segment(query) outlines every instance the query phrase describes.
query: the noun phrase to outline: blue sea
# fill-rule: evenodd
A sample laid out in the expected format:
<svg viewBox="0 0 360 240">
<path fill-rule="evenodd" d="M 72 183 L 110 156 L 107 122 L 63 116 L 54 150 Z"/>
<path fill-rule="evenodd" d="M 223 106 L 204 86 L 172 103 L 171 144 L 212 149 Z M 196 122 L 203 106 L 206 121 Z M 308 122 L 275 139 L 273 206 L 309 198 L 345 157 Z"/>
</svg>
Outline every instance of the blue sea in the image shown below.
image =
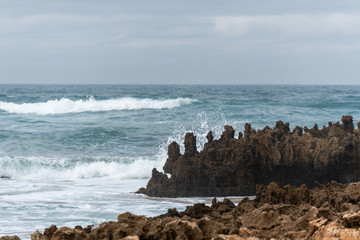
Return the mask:
<svg viewBox="0 0 360 240">
<path fill-rule="evenodd" d="M 23 239 L 29 239 L 31 233 L 37 229 L 42 231 L 53 223 L 59 226 L 92 225 L 96 226 L 103 221 L 116 220 L 117 214 L 128 211 L 137 214 L 152 216 L 165 213 L 169 207 L 182 210 L 188 205 L 198 202 L 210 203 L 211 198 L 153 198 L 133 193 L 141 187 L 145 187 L 151 175 L 152 168 L 162 169 L 167 157 L 167 147 L 173 140 L 182 144 L 185 133 L 189 131 L 196 133 L 199 151 L 206 140 L 206 135 L 209 130 L 213 131 L 215 137 L 220 137 L 224 125 L 232 125 L 237 131 L 243 131 L 246 121 L 257 129 L 267 126 L 273 127 L 278 119 L 290 123 L 290 129 L 297 125 L 311 127 L 316 123 L 321 127 L 331 121 L 340 121 L 343 115 L 352 115 L 356 124 L 360 119 L 360 86 L 301 86 L 255 85 L 251 86 L 233 85 L 72 85 L 0 85 L 0 175 L 7 178 L 0 178 L 0 236 L 16 234 Z"/>
</svg>

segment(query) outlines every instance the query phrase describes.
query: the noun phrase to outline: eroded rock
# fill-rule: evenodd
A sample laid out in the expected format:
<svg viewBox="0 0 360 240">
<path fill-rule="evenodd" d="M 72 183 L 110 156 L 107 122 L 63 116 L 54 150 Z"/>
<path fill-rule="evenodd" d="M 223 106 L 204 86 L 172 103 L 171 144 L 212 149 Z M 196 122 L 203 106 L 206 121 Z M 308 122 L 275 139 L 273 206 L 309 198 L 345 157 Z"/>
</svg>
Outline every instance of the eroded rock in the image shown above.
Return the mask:
<svg viewBox="0 0 360 240">
<path fill-rule="evenodd" d="M 245 124 L 244 134 L 240 133 L 238 139 L 234 138 L 235 130 L 230 126 L 225 126 L 225 130 L 219 139 L 214 139 L 211 132 L 207 135 L 208 140 L 202 151 L 198 152 L 196 146 L 196 136 L 188 132 L 185 137 L 185 152 L 181 155 L 178 143 L 170 143 L 168 151 L 168 158 L 164 166 L 164 171 L 171 174 L 170 178 L 165 178 L 165 174 L 155 171 L 147 187 L 138 192 L 151 196 L 164 197 L 215 196 L 225 196 L 254 195 L 256 191 L 256 185 L 265 185 L 275 181 L 280 187 L 290 184 L 294 186 L 304 185 L 302 196 L 296 195 L 301 198 L 307 198 L 306 187 L 314 187 L 314 181 L 325 184 L 333 180 L 343 184 L 360 180 L 360 130 L 354 130 L 352 116 L 342 116 L 342 124 L 337 122 L 321 129 L 315 124 L 312 129 L 297 127 L 291 132 L 289 124 L 278 120 L 274 128 L 266 127 L 262 130 L 255 131 L 249 123 Z M 293 195 L 286 199 L 275 197 L 281 202 L 295 202 L 302 201 Z M 289 187 L 286 191 L 293 191 Z"/>
<path fill-rule="evenodd" d="M 20 240 L 20 238 L 16 235 L 12 236 L 6 236 L 0 237 L 0 240 Z"/>
<path fill-rule="evenodd" d="M 57 240 L 64 239 L 68 240 L 127 239 L 266 239 L 360 239 L 359 221 L 360 217 L 358 196 L 360 187 L 360 183 L 342 184 L 333 182 L 325 185 L 317 183 L 315 189 L 308 189 L 302 185 L 298 188 L 289 185 L 282 188 L 275 183 L 271 183 L 267 186 L 258 186 L 257 197 L 252 200 L 245 198 L 237 204 L 227 199 L 220 201 L 214 198 L 210 206 L 202 203 L 198 203 L 187 207 L 185 211 L 180 212 L 175 209 L 169 209 L 168 213 L 155 217 L 150 218 L 143 216 L 138 216 L 127 212 L 119 215 L 117 221 L 106 222 L 94 229 L 77 226 L 73 229 L 65 227 L 59 228 L 52 226 L 46 229 L 43 234 L 37 231 L 31 236 L 32 240 Z"/>
</svg>

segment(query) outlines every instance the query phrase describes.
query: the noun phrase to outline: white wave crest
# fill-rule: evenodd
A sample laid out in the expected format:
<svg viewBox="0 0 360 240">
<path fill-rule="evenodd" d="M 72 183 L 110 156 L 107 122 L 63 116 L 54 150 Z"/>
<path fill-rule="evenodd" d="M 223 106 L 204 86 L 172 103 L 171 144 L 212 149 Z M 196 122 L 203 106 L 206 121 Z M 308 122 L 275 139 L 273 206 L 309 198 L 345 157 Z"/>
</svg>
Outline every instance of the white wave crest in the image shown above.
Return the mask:
<svg viewBox="0 0 360 240">
<path fill-rule="evenodd" d="M 55 158 L 33 157 L 25 157 L 3 156 L 0 159 L 0 177 L 20 179 L 54 180 L 71 180 L 80 179 L 101 178 L 132 179 L 151 178 L 151 173 L 153 168 L 161 169 L 164 163 L 164 160 L 152 159 L 148 159 L 144 157 L 140 157 L 136 159 L 132 159 L 112 158 L 110 157 L 99 159 L 94 158 L 89 162 L 68 158 Z"/>
<path fill-rule="evenodd" d="M 0 101 L 0 110 L 2 110 L 10 113 L 23 114 L 36 114 L 40 115 L 59 114 L 89 112 L 111 111 L 116 110 L 130 110 L 153 109 L 170 109 L 178 107 L 184 104 L 190 104 L 197 101 L 196 99 L 182 98 L 159 100 L 146 98 L 142 99 L 132 98 L 122 98 L 103 100 L 97 100 L 93 97 L 85 100 L 73 100 L 66 98 L 51 100 L 45 102 L 31 103 L 23 103 L 19 104 L 17 103 Z"/>
</svg>

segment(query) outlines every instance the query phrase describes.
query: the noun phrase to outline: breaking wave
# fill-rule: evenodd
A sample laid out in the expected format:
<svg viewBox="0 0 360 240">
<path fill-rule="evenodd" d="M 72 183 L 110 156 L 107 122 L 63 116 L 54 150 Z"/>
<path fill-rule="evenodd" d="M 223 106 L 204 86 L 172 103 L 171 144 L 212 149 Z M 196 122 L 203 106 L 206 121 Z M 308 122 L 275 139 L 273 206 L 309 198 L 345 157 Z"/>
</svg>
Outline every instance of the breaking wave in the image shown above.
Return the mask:
<svg viewBox="0 0 360 240">
<path fill-rule="evenodd" d="M 96 100 L 93 96 L 85 100 L 73 100 L 66 98 L 51 100 L 45 102 L 31 103 L 17 103 L 0 101 L 0 110 L 2 110 L 10 113 L 23 114 L 35 114 L 39 115 L 58 114 L 76 113 L 85 112 L 98 112 L 103 111 L 126 110 L 156 109 L 170 109 L 178 107 L 182 105 L 187 105 L 197 101 L 196 99 L 184 98 L 169 99 L 161 100 L 145 98 L 144 99 L 132 98 L 131 97 L 105 100 Z"/>
<path fill-rule="evenodd" d="M 148 159 L 144 157 L 134 158 L 107 157 L 97 158 L 78 159 L 70 158 L 57 158 L 35 157 L 3 156 L 0 159 L 0 177 L 3 178 L 26 179 L 49 180 L 73 180 L 78 179 L 101 178 L 135 179 L 146 178 L 151 178 L 151 169 L 156 168 L 161 169 L 162 166 L 165 160 L 153 159 Z M 159 156 L 160 159 L 164 159 L 164 156 Z"/>
</svg>

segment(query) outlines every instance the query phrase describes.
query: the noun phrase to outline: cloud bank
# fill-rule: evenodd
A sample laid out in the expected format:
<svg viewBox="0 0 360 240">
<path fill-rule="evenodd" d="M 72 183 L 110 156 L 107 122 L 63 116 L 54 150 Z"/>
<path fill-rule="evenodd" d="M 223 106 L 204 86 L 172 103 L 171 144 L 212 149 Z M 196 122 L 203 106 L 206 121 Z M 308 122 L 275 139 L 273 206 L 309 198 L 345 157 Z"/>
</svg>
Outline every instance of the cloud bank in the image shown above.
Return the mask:
<svg viewBox="0 0 360 240">
<path fill-rule="evenodd" d="M 218 33 L 226 37 L 247 36 L 259 36 L 257 37 L 269 36 L 287 38 L 292 38 L 305 37 L 309 38 L 320 37 L 341 37 L 356 36 L 360 35 L 360 14 L 352 14 L 333 13 L 329 14 L 316 14 L 312 15 L 304 14 L 278 15 L 266 15 L 244 16 L 230 16 L 214 17 L 214 30 Z"/>
<path fill-rule="evenodd" d="M 292 1 L 284 0 L 266 0 L 254 1 L 232 0 L 224 2 L 219 0 L 170 2 L 164 0 L 145 2 L 111 0 L 107 1 L 88 1 L 2 0 L 0 10 L 0 71 L 2 75 L 0 83 L 193 83 L 243 83 L 326 83 L 328 79 L 334 82 L 358 83 L 357 64 L 360 60 L 360 13 L 357 0 L 323 0 L 319 1 L 301 0 Z"/>
</svg>

